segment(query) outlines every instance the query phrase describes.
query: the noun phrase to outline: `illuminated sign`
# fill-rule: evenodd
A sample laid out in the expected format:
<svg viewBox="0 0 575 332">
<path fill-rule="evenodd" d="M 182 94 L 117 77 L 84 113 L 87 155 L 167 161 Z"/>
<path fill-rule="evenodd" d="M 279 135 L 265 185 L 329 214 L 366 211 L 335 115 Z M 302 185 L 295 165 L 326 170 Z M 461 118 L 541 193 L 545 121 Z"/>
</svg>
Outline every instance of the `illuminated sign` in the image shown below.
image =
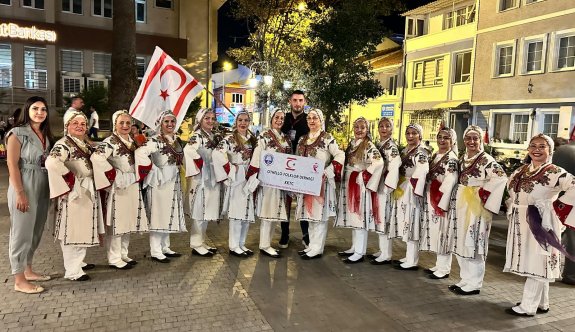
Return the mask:
<svg viewBox="0 0 575 332">
<path fill-rule="evenodd" d="M 56 32 L 51 30 L 46 30 L 38 29 L 34 26 L 30 27 L 21 27 L 16 24 L 12 23 L 0 23 L 0 36 L 3 37 L 31 40 L 42 41 L 55 42 L 57 37 Z"/>
</svg>

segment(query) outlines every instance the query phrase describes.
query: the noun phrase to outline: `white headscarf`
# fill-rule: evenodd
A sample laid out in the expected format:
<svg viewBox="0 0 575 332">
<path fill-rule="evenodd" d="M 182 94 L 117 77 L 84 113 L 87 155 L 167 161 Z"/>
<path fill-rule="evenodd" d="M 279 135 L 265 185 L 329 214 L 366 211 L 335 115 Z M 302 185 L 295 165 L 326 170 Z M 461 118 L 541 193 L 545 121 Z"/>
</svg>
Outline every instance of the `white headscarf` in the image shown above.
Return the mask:
<svg viewBox="0 0 575 332">
<path fill-rule="evenodd" d="M 311 113 L 315 113 L 318 117 L 319 118 L 321 123 L 321 127 L 320 129 L 321 131 L 325 131 L 325 120 L 323 112 L 319 109 L 313 109 L 308 112 L 308 117 Z"/>
<path fill-rule="evenodd" d="M 157 119 L 155 123 L 156 127 L 156 131 L 157 133 L 161 133 L 161 125 L 165 117 L 174 117 L 177 121 L 177 118 L 175 114 L 170 110 L 166 110 L 166 111 L 161 112 Z"/>
<path fill-rule="evenodd" d="M 201 123 L 205 115 L 210 112 L 214 113 L 215 116 L 215 112 L 213 109 L 209 108 L 201 108 L 196 115 L 195 119 L 195 123 L 193 127 L 193 131 L 194 131 L 198 130 L 201 126 Z"/>
<path fill-rule="evenodd" d="M 414 129 L 418 132 L 420 140 L 423 140 L 423 129 L 421 125 L 415 123 L 411 123 L 406 127 L 406 131 L 407 133 L 407 129 L 412 128 L 410 129 Z"/>
<path fill-rule="evenodd" d="M 554 142 L 552 138 L 542 133 L 536 135 L 531 138 L 528 144 L 531 144 L 532 141 L 537 138 L 541 138 L 545 139 L 549 147 L 549 153 L 548 158 L 546 161 L 546 162 L 550 162 L 552 159 L 552 155 L 554 152 Z M 527 158 L 528 161 L 530 161 L 530 158 Z"/>
<path fill-rule="evenodd" d="M 271 114 L 270 121 L 270 127 L 272 127 L 273 121 L 274 116 L 279 112 L 285 113 L 284 114 L 284 115 L 286 114 L 285 111 L 280 108 L 276 108 Z"/>
<path fill-rule="evenodd" d="M 444 128 L 440 128 L 437 134 L 438 136 L 441 131 L 443 131 L 448 132 L 451 138 L 452 145 L 451 150 L 452 151 L 454 151 L 457 156 L 459 152 L 457 140 L 457 133 L 453 129 L 446 127 L 442 127 Z"/>
<path fill-rule="evenodd" d="M 249 113 L 247 111 L 243 110 L 237 113 L 233 124 L 232 129 L 235 130 L 237 129 L 237 122 L 239 118 L 239 116 L 243 114 L 247 115 L 250 122 L 251 124 L 251 117 Z M 249 129 L 248 130 L 249 132 Z"/>
<path fill-rule="evenodd" d="M 366 138 L 371 141 L 372 140 L 371 136 L 370 125 L 369 121 L 364 117 L 363 116 L 359 116 L 353 123 L 353 127 L 358 121 L 362 121 L 365 122 L 367 129 L 367 133 Z"/>
<path fill-rule="evenodd" d="M 67 128 L 70 122 L 75 118 L 79 116 L 83 117 L 85 120 L 87 125 L 88 121 L 88 120 L 86 116 L 83 112 L 79 111 L 71 111 L 66 113 L 65 114 L 63 119 L 64 125 L 64 134 L 67 134 Z"/>
<path fill-rule="evenodd" d="M 480 126 L 473 125 L 469 125 L 464 132 L 464 138 L 470 132 L 475 132 L 478 134 L 479 138 L 479 150 L 482 151 L 484 150 L 483 143 L 484 133 Z"/>
<path fill-rule="evenodd" d="M 116 122 L 119 116 L 123 115 L 127 115 L 131 120 L 132 118 L 127 110 L 123 109 L 124 110 L 119 110 L 114 113 L 113 113 L 112 117 L 113 131 L 115 133 L 117 133 L 117 126 Z"/>
</svg>

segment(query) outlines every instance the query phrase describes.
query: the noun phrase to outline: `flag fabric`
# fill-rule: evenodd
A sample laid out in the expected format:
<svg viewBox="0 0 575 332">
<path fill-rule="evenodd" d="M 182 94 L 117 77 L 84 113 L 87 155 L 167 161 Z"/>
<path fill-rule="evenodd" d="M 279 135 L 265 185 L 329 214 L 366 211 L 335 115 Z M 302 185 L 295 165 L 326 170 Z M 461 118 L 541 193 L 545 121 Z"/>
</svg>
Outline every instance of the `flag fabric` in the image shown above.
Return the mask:
<svg viewBox="0 0 575 332">
<path fill-rule="evenodd" d="M 575 141 L 575 126 L 574 126 L 571 133 L 569 141 L 570 140 L 571 142 Z"/>
<path fill-rule="evenodd" d="M 205 88 L 189 73 L 160 48 L 156 47 L 135 98 L 130 105 L 130 115 L 150 127 L 155 129 L 155 123 L 157 118 L 162 111 L 171 110 L 177 118 L 176 131 L 182 122 L 189 106 L 193 99 Z"/>
<path fill-rule="evenodd" d="M 484 134 L 484 138 L 483 139 L 485 144 L 489 144 L 490 143 L 489 132 L 489 128 L 487 127 L 486 126 Z"/>
</svg>

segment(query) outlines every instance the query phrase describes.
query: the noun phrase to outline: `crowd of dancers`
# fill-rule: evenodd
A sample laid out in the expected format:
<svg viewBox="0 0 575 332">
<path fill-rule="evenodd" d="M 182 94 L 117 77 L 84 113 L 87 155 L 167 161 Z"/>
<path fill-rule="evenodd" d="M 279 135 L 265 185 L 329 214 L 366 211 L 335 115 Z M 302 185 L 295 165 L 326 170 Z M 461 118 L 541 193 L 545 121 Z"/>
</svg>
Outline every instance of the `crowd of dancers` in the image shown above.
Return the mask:
<svg viewBox="0 0 575 332">
<path fill-rule="evenodd" d="M 549 283 L 560 277 L 560 257 L 574 258 L 558 241 L 563 225 L 574 225 L 575 177 L 550 162 L 555 143 L 547 136 L 539 133 L 529 140 L 528 160 L 509 177 L 493 157 L 483 150 L 483 129 L 472 125 L 464 131 L 464 152 L 460 158 L 455 130 L 443 127 L 436 132 L 438 151 L 432 156 L 422 144 L 423 127 L 409 123 L 405 132 L 407 146 L 400 151 L 392 136 L 394 128 L 393 119 L 382 117 L 378 127 L 379 139 L 376 143 L 370 135 L 369 122 L 362 116 L 353 122 L 353 138 L 344 151 L 326 130 L 323 112 L 315 108 L 303 115 L 308 131 L 302 134 L 281 131 L 288 114 L 278 108 L 272 113 L 269 128 L 256 137 L 249 129 L 251 122 L 250 114 L 242 111 L 237 114 L 231 133 L 223 136 L 215 130 L 216 116 L 212 109 L 198 111 L 191 139 L 185 145 L 176 135 L 176 116 L 170 111 L 162 112 L 157 120 L 157 134 L 139 145 L 130 135 L 133 118 L 123 109 L 112 116 L 113 134 L 97 145 L 85 139 L 88 119 L 81 111 L 66 112 L 64 119 L 65 136 L 54 142 L 49 127 L 47 102 L 38 96 L 27 101 L 18 125 L 7 134 L 8 166 L 10 177 L 8 197 L 11 219 L 9 254 L 17 292 L 40 293 L 44 288 L 31 282 L 49 280 L 51 276 L 38 274 L 32 270 L 32 260 L 47 220 L 53 219 L 54 236 L 61 244 L 66 279 L 78 281 L 90 280 L 86 273 L 93 265 L 84 263 L 87 248 L 105 243 L 109 267 L 128 270 L 138 263 L 129 256 L 130 234 L 149 232 L 150 256 L 155 262 L 166 263 L 182 254 L 171 249 L 170 234 L 186 232 L 185 213 L 191 215 L 190 244 L 193 255 L 211 257 L 218 251 L 206 243 L 206 230 L 211 222 L 227 220 L 229 224 L 229 254 L 238 257 L 250 257 L 254 252 L 245 246 L 250 224 L 260 220 L 259 253 L 275 258 L 281 258 L 280 251 L 271 246 L 276 222 L 289 222 L 292 200 L 295 204 L 294 220 L 306 223 L 304 249 L 298 252 L 303 260 L 311 260 L 323 256 L 329 220 L 334 219 L 335 227 L 352 228 L 351 248 L 338 253 L 346 264 L 356 264 L 368 258 L 373 265 L 391 265 L 400 270 L 417 270 L 420 250 L 436 253 L 436 265 L 425 270 L 431 279 L 443 279 L 449 276 L 454 255 L 460 268 L 460 281 L 448 288 L 458 295 L 477 295 L 482 287 L 492 218 L 498 213 L 507 188 L 507 214 L 509 225 L 504 271 L 527 277 L 521 302 L 506 311 L 511 314 L 529 316 L 549 310 Z M 294 193 L 260 185 L 258 178 L 261 155 L 270 151 L 320 159 L 325 167 L 319 196 Z M 404 259 L 392 260 L 393 239 L 406 242 Z M 379 252 L 367 256 L 367 239 L 370 232 L 378 238 Z M 47 218 L 54 206 L 53 218 Z"/>
</svg>

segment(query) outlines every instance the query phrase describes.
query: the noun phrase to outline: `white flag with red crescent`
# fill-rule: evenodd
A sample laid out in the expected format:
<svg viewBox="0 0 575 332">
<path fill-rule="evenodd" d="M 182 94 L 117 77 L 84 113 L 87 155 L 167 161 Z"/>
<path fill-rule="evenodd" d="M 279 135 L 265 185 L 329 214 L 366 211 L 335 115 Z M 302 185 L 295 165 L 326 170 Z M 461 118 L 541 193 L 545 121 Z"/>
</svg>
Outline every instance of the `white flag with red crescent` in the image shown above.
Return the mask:
<svg viewBox="0 0 575 332">
<path fill-rule="evenodd" d="M 182 122 L 189 106 L 193 99 L 203 90 L 203 86 L 189 73 L 161 49 L 156 47 L 135 98 L 131 103 L 129 111 L 131 115 L 151 128 L 155 128 L 155 123 L 157 118 L 162 111 L 171 110 L 177 118 L 176 131 Z"/>
</svg>

